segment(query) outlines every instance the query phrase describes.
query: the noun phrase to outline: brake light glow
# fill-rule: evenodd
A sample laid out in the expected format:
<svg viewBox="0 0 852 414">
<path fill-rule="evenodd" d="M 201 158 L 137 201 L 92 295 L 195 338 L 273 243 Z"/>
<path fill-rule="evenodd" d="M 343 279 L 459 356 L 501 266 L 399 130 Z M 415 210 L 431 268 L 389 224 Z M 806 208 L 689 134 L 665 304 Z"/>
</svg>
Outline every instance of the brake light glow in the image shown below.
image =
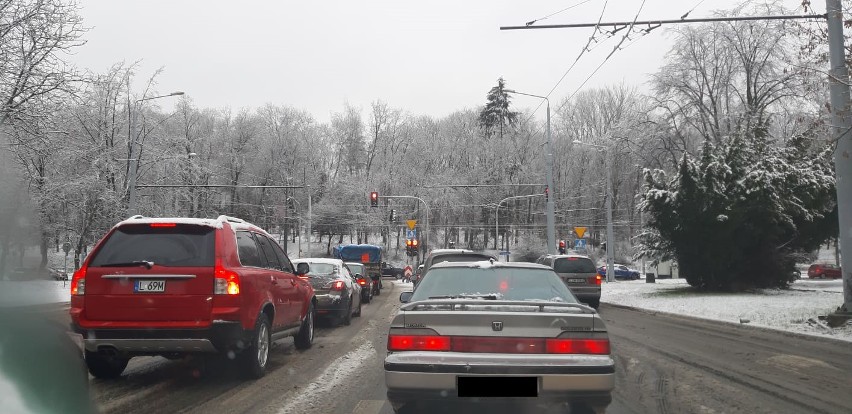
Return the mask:
<svg viewBox="0 0 852 414">
<path fill-rule="evenodd" d="M 240 293 L 240 279 L 237 273 L 222 266 L 221 258 L 217 258 L 214 270 L 215 277 L 214 284 L 214 294 L 223 295 L 236 295 Z"/>
<path fill-rule="evenodd" d="M 364 286 L 366 286 L 366 280 L 362 278 L 360 279 L 358 279 L 358 281 L 359 285 Z"/>
<path fill-rule="evenodd" d="M 152 223 L 151 222 L 150 227 L 155 228 L 171 228 L 176 227 L 176 223 Z"/>
<path fill-rule="evenodd" d="M 388 335 L 388 351 L 450 351 L 451 343 L 450 337 L 440 336 L 406 335 Z"/>
<path fill-rule="evenodd" d="M 610 344 L 608 339 L 563 339 L 548 339 L 546 342 L 546 352 L 552 354 L 582 354 L 605 355 L 610 354 Z"/>
<path fill-rule="evenodd" d="M 444 351 L 478 353 L 533 354 L 567 354 L 610 355 L 609 339 L 542 338 L 492 337 L 422 335 L 400 335 L 390 334 L 388 338 L 388 351 Z"/>
<path fill-rule="evenodd" d="M 344 288 L 344 282 L 340 280 L 335 280 L 330 287 L 331 290 L 336 291 L 342 291 Z"/>
<path fill-rule="evenodd" d="M 74 272 L 72 279 L 71 286 L 71 296 L 81 296 L 85 294 L 85 278 L 87 271 L 86 265 L 81 267 L 81 268 Z"/>
</svg>

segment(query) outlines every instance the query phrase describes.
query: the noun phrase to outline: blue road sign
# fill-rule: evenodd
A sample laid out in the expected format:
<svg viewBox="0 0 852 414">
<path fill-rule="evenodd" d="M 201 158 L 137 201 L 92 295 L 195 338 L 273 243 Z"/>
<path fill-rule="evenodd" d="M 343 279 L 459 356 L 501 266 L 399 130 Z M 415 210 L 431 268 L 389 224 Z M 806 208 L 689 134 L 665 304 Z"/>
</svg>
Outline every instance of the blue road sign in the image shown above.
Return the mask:
<svg viewBox="0 0 852 414">
<path fill-rule="evenodd" d="M 586 249 L 587 244 L 586 243 L 586 239 L 576 239 L 575 241 L 574 248 L 577 249 Z"/>
<path fill-rule="evenodd" d="M 412 230 L 406 230 L 406 239 L 416 239 L 416 233 L 417 235 L 416 229 Z"/>
</svg>

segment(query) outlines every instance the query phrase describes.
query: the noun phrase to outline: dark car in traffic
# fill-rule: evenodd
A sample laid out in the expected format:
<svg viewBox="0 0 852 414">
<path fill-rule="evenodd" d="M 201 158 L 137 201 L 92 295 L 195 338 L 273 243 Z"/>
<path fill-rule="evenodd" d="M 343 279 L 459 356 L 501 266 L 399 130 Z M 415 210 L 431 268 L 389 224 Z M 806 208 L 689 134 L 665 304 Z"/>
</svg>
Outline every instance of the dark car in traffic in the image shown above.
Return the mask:
<svg viewBox="0 0 852 414">
<path fill-rule="evenodd" d="M 338 323 L 349 325 L 353 316 L 361 316 L 362 298 L 361 287 L 353 277 L 348 268 L 341 259 L 321 258 L 303 258 L 294 260 L 294 264 L 305 263 L 310 265 L 310 271 L 306 276 L 315 291 L 316 301 L 316 311 L 318 316 L 326 317 Z"/>
<path fill-rule="evenodd" d="M 468 249 L 436 249 L 429 252 L 422 265 L 422 268 L 414 282 L 416 288 L 420 281 L 428 272 L 430 268 L 436 264 L 444 262 L 468 262 L 496 260 L 495 257 L 486 253 L 473 251 Z"/>
<path fill-rule="evenodd" d="M 370 303 L 374 297 L 373 288 L 375 283 L 371 278 L 367 276 L 365 266 L 361 263 L 347 262 L 345 263 L 352 275 L 361 288 L 361 298 L 363 303 Z"/>
<path fill-rule="evenodd" d="M 574 254 L 567 254 L 563 255 L 545 255 L 540 257 L 536 262 L 553 268 L 565 284 L 571 291 L 581 302 L 589 304 L 592 308 L 598 308 L 600 302 L 601 292 L 601 285 L 603 278 L 598 272 L 592 260 L 588 257 L 584 255 Z"/>
</svg>

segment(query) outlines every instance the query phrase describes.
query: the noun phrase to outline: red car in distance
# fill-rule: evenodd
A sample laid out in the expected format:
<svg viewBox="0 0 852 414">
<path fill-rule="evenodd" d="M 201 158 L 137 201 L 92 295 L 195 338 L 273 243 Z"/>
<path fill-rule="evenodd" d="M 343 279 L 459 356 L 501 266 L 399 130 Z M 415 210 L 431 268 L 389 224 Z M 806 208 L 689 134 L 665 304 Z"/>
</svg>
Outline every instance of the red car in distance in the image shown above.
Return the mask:
<svg viewBox="0 0 852 414">
<path fill-rule="evenodd" d="M 814 279 L 812 278 L 817 278 L 821 279 L 830 278 L 837 279 L 842 277 L 841 268 L 835 265 L 822 263 L 823 264 L 813 264 L 809 267 L 808 272 L 808 277 Z"/>
</svg>

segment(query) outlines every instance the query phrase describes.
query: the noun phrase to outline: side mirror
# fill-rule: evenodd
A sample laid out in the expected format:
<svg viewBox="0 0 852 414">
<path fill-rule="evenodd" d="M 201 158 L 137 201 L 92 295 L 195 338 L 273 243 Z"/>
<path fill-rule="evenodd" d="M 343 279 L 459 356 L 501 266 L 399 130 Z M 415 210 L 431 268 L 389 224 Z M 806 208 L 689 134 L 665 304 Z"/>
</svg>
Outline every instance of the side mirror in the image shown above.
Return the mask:
<svg viewBox="0 0 852 414">
<path fill-rule="evenodd" d="M 354 277 L 356 278 L 354 279 L 359 279 L 363 276 L 359 273 L 355 273 Z"/>
<path fill-rule="evenodd" d="M 402 292 L 400 295 L 400 302 L 403 303 L 408 303 L 413 295 L 414 292 L 409 291 L 407 292 Z"/>
<path fill-rule="evenodd" d="M 302 276 L 308 274 L 310 271 L 310 267 L 308 263 L 302 262 L 301 263 L 297 263 L 296 270 L 295 274 L 298 276 Z"/>
</svg>

